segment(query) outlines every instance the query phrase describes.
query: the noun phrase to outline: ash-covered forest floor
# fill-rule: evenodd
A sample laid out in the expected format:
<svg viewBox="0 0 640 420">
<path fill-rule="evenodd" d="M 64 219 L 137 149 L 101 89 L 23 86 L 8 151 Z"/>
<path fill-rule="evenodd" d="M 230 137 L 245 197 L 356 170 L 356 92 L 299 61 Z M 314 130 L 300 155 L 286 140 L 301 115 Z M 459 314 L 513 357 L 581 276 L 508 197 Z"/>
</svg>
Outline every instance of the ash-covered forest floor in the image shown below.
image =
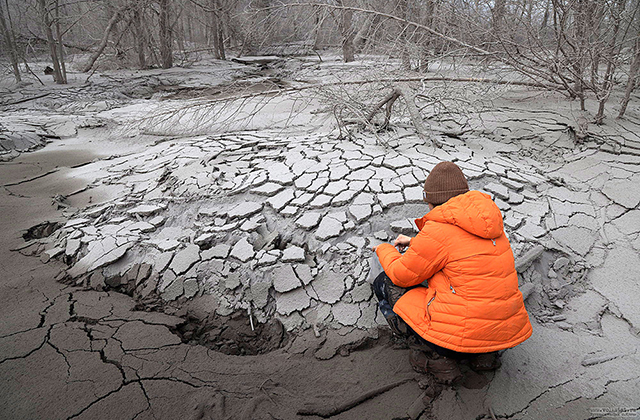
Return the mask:
<svg viewBox="0 0 640 420">
<path fill-rule="evenodd" d="M 359 80 L 419 77 L 396 72 L 397 64 L 370 57 L 346 65 L 333 56 L 277 59 L 264 66 L 210 60 L 183 69 L 70 73 L 70 85 L 0 85 L 1 256 L 0 418 L 159 418 L 264 419 L 329 418 L 356 419 L 606 418 L 640 410 L 639 306 L 640 286 L 640 141 L 637 96 L 622 121 L 609 118 L 600 127 L 588 123 L 590 114 L 557 92 L 514 85 L 444 81 L 413 84 L 432 141 L 418 137 L 402 105 L 395 105 L 389 130 L 377 132 L 354 122 L 392 90 L 389 83 L 358 84 Z M 432 166 L 442 160 L 453 160 L 462 168 L 472 187 L 490 193 L 503 212 L 534 334 L 528 341 L 503 353 L 501 369 L 479 376 L 463 366 L 465 380 L 434 393 L 434 384 L 410 370 L 407 347 L 391 336 L 369 288 L 371 245 L 414 231 L 413 219 L 427 212 L 420 188 Z M 433 63 L 430 76 L 518 80 L 501 67 L 460 63 Z"/>
</svg>

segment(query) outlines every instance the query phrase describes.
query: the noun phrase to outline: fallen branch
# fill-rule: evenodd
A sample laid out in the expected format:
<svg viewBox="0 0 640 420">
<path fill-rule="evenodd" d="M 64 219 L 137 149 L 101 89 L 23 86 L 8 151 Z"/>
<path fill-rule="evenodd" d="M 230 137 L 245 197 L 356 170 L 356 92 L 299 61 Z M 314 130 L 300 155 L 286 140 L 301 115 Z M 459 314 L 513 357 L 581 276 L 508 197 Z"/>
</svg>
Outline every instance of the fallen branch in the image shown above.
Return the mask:
<svg viewBox="0 0 640 420">
<path fill-rule="evenodd" d="M 394 89 L 393 91 L 384 98 L 377 104 L 374 107 L 366 118 L 367 123 L 371 123 L 373 118 L 382 107 L 386 105 L 385 116 L 385 120 L 381 128 L 386 129 L 389 125 L 392 107 L 397 98 L 401 95 L 400 91 L 398 89 Z"/>
<path fill-rule="evenodd" d="M 26 102 L 44 97 L 45 97 L 51 94 L 50 92 L 48 93 L 47 93 L 23 99 L 13 102 L 2 104 L 0 105 L 4 106 L 7 106 L 14 105 Z"/>
<path fill-rule="evenodd" d="M 259 96 L 265 96 L 283 94 L 301 91 L 311 89 L 319 89 L 336 86 L 359 85 L 374 83 L 382 83 L 425 82 L 447 81 L 456 82 L 485 83 L 493 84 L 534 87 L 548 89 L 553 89 L 562 88 L 559 86 L 532 82 L 518 81 L 508 81 L 500 79 L 467 78 L 455 77 L 436 76 L 434 77 L 420 77 L 394 78 L 367 80 L 346 81 L 326 83 L 302 86 L 268 90 L 260 92 L 253 92 L 235 96 L 229 96 L 224 98 L 207 100 L 207 104 L 232 100 L 251 98 Z"/>
<path fill-rule="evenodd" d="M 362 403 L 385 392 L 411 381 L 414 378 L 406 378 L 406 379 L 372 390 L 358 397 L 344 403 L 332 407 L 325 402 L 308 403 L 302 408 L 296 414 L 303 416 L 319 416 L 325 418 L 334 416 L 353 408 Z"/>
<path fill-rule="evenodd" d="M 26 58 L 23 58 L 23 62 L 25 67 L 29 73 L 35 77 L 42 86 L 46 86 L 45 85 L 37 74 L 32 70 L 27 61 Z"/>
<path fill-rule="evenodd" d="M 64 42 L 63 45 L 68 48 L 75 49 L 86 52 L 91 51 L 91 48 L 87 46 L 83 46 L 71 44 Z M 44 42 L 48 42 L 46 38 L 43 38 L 39 36 L 30 30 L 29 31 L 31 38 L 32 38 L 38 41 Z"/>
<path fill-rule="evenodd" d="M 382 107 L 386 105 L 385 120 L 382 126 L 383 129 L 387 128 L 390 120 L 391 110 L 396 99 L 402 96 L 407 106 L 410 117 L 419 137 L 424 140 L 430 139 L 436 148 L 441 146 L 434 137 L 433 139 L 427 132 L 432 131 L 426 127 L 418 109 L 415 104 L 415 97 L 406 86 L 401 85 L 396 87 L 386 97 L 377 104 L 374 107 L 366 118 L 366 122 L 370 124 L 375 115 Z M 450 134 L 451 130 L 440 127 L 434 127 L 434 130 Z"/>
<path fill-rule="evenodd" d="M 401 86 L 396 88 L 400 93 L 404 99 L 410 116 L 414 126 L 417 132 L 419 137 L 424 140 L 430 139 L 436 148 L 441 146 L 435 139 L 428 135 L 426 127 L 418 109 L 415 104 L 415 96 L 408 90 L 406 86 Z"/>
</svg>

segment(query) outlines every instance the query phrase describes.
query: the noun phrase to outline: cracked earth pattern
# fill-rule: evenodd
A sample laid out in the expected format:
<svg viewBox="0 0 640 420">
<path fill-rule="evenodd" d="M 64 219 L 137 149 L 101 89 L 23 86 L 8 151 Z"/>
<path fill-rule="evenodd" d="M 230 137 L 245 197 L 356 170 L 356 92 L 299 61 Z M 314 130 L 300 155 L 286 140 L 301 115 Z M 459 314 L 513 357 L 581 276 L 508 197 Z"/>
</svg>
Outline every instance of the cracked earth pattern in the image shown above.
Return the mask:
<svg viewBox="0 0 640 420">
<path fill-rule="evenodd" d="M 65 213 L 48 232 L 46 222 L 23 241 L 13 241 L 11 254 L 25 269 L 12 269 L 12 280 L 2 289 L 6 324 L 0 329 L 0 373 L 6 397 L 0 404 L 2 418 L 104 418 L 294 418 L 302 402 L 356 389 L 362 391 L 411 374 L 402 352 L 389 346 L 367 347 L 385 328 L 369 289 L 370 246 L 415 231 L 411 220 L 427 210 L 421 200 L 421 183 L 435 163 L 454 159 L 469 179 L 471 187 L 490 193 L 504 214 L 505 228 L 513 246 L 522 292 L 535 329 L 531 340 L 503 354 L 503 365 L 481 389 L 446 388 L 420 418 L 483 418 L 489 406 L 499 419 L 608 418 L 613 409 L 640 410 L 636 389 L 640 386 L 638 345 L 640 278 L 640 154 L 634 141 L 616 141 L 633 130 L 630 124 L 618 126 L 619 132 L 591 132 L 593 140 L 576 147 L 571 136 L 571 121 L 560 112 L 506 108 L 484 122 L 484 128 L 458 138 L 442 137 L 443 149 L 434 149 L 408 136 L 385 148 L 363 134 L 340 140 L 334 135 L 285 136 L 275 131 L 172 139 L 129 154 L 97 160 L 75 169 L 91 176 L 88 185 L 71 191 L 69 198 L 94 196 L 101 203 Z M 229 319 L 242 312 L 258 325 L 277 318 L 290 335 L 283 348 L 262 356 L 236 356 L 217 351 L 228 342 L 208 347 L 190 344 L 175 332 L 185 323 L 185 307 Z M 376 399 L 376 404 L 410 407 L 422 393 L 412 381 Z M 28 197 L 22 189 L 37 179 L 5 183 L 3 197 L 20 203 Z M 334 418 L 376 418 L 365 404 L 360 411 Z"/>
</svg>

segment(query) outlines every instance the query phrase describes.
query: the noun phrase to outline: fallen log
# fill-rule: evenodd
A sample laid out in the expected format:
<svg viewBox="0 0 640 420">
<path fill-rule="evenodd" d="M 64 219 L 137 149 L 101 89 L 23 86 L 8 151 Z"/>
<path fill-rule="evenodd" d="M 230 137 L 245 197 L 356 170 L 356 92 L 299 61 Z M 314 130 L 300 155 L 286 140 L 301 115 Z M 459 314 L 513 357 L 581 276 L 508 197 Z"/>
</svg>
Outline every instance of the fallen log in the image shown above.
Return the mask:
<svg viewBox="0 0 640 420">
<path fill-rule="evenodd" d="M 481 83 L 533 87 L 547 89 L 557 89 L 558 86 L 540 83 L 521 81 L 508 81 L 501 79 L 467 78 L 456 77 L 434 76 L 436 77 L 419 77 L 397 78 L 388 78 L 367 80 L 347 81 L 326 83 L 292 87 L 281 89 L 273 89 L 260 92 L 254 92 L 217 99 L 208 100 L 207 104 L 218 102 L 225 102 L 230 100 L 245 99 L 254 97 L 274 95 L 297 92 L 312 89 L 319 89 L 337 86 L 360 85 L 374 83 L 384 83 L 391 84 L 407 82 L 430 82 L 445 81 L 458 82 Z"/>
<path fill-rule="evenodd" d="M 83 46 L 74 44 L 71 44 L 67 42 L 63 42 L 64 47 L 72 49 L 75 49 L 86 52 L 91 51 L 91 47 L 87 46 Z M 47 43 L 47 39 L 41 37 L 30 30 L 29 29 L 30 38 L 43 42 Z"/>
</svg>

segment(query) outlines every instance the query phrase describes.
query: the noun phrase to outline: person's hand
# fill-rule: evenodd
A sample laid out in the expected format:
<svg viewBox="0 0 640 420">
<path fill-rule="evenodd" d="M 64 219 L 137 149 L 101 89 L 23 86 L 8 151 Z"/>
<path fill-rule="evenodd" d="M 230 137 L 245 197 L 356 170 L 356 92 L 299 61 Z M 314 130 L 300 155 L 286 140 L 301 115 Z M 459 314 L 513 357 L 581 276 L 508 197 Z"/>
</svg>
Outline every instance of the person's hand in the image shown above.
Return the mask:
<svg viewBox="0 0 640 420">
<path fill-rule="evenodd" d="M 371 238 L 369 241 L 369 243 L 368 248 L 375 253 L 377 249 L 377 247 L 383 243 L 382 241 L 375 239 Z"/>
<path fill-rule="evenodd" d="M 405 248 L 410 245 L 410 242 L 412 238 L 405 235 L 400 234 L 394 241 L 393 245 L 399 249 L 399 250 L 403 250 Z"/>
</svg>

